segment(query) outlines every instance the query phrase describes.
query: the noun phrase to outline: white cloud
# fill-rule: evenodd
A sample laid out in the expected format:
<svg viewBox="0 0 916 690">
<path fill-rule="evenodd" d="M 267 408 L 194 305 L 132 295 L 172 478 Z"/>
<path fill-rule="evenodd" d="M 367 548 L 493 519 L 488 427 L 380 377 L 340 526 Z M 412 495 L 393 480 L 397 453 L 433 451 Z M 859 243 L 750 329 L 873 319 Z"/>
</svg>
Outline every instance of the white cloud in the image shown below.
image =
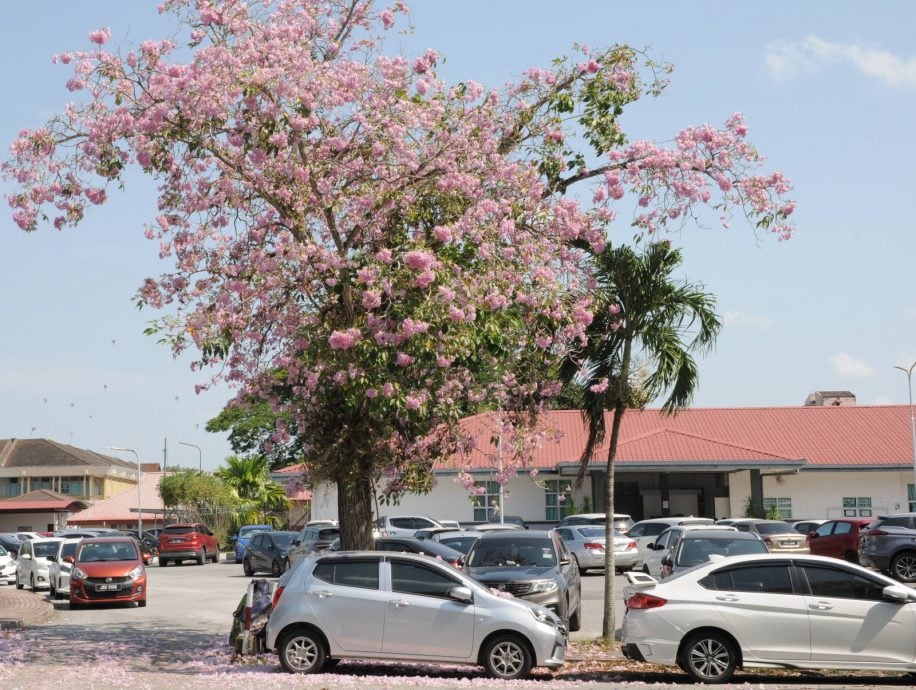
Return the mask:
<svg viewBox="0 0 916 690">
<path fill-rule="evenodd" d="M 871 366 L 862 360 L 856 358 L 846 353 L 838 353 L 829 357 L 829 361 L 834 372 L 840 376 L 859 378 L 863 378 L 872 376 L 874 372 Z"/>
<path fill-rule="evenodd" d="M 765 61 L 770 74 L 778 79 L 786 79 L 823 70 L 832 65 L 841 64 L 850 65 L 862 75 L 879 81 L 893 88 L 916 88 L 916 57 L 904 58 L 883 50 L 861 46 L 828 42 L 812 34 L 799 41 L 781 41 L 769 45 L 766 52 Z"/>
<path fill-rule="evenodd" d="M 773 321 L 770 317 L 739 311 L 727 310 L 724 312 L 723 319 L 725 324 L 753 330 L 768 330 L 773 326 Z"/>
</svg>

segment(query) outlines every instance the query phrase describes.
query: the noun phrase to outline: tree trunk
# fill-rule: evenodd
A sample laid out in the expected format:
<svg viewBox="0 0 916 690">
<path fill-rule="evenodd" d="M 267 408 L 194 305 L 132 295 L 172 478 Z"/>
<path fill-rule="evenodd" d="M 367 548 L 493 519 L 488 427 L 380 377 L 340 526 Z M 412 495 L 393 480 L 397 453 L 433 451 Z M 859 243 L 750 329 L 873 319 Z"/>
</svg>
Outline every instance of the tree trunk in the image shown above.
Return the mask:
<svg viewBox="0 0 916 690">
<path fill-rule="evenodd" d="M 338 499 L 338 515 L 340 532 L 341 548 L 345 550 L 364 550 L 373 548 L 372 524 L 373 516 L 373 481 L 368 477 L 359 477 L 354 480 L 338 479 L 337 483 Z"/>
<path fill-rule="evenodd" d="M 614 546 L 615 480 L 616 470 L 615 461 L 620 425 L 625 407 L 619 406 L 613 412 L 612 429 L 608 452 L 605 495 L 606 503 L 605 546 L 605 569 L 604 600 L 605 606 L 602 633 L 603 638 L 606 644 L 613 643 L 616 628 L 614 584 L 616 573 L 616 559 Z"/>
</svg>

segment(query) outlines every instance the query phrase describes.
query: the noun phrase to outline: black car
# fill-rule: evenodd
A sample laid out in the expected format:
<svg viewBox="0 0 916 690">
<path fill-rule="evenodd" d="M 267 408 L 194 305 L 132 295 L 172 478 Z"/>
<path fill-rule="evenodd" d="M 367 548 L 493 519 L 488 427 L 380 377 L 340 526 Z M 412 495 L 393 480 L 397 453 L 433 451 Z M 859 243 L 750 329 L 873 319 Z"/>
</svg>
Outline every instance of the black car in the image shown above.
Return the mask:
<svg viewBox="0 0 916 690">
<path fill-rule="evenodd" d="M 578 568 L 558 534 L 554 531 L 528 530 L 483 532 L 472 547 L 466 559 L 467 572 L 482 584 L 499 591 L 503 591 L 553 610 L 567 625 L 571 632 L 581 628 L 581 586 Z"/>
<path fill-rule="evenodd" d="M 278 577 L 288 568 L 287 552 L 292 546 L 299 532 L 293 531 L 271 531 L 255 533 L 245 548 L 242 561 L 244 574 L 249 577 L 258 572 L 269 572 L 273 577 Z"/>
<path fill-rule="evenodd" d="M 0 544 L 15 558 L 18 554 L 22 540 L 13 533 L 0 533 Z"/>
</svg>

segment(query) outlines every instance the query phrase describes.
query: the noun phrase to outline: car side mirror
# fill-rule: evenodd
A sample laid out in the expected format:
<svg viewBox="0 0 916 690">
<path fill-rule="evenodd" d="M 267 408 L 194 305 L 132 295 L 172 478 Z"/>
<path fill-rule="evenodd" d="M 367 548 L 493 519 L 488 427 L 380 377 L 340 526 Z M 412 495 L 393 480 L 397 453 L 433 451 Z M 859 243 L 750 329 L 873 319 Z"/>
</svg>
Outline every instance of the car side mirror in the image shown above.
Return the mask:
<svg viewBox="0 0 916 690">
<path fill-rule="evenodd" d="M 31 554 L 20 554 L 18 557 L 23 560 L 30 560 L 32 559 Z"/>
<path fill-rule="evenodd" d="M 888 585 L 881 591 L 884 599 L 893 603 L 898 603 L 903 604 L 913 600 L 913 590 L 903 585 Z"/>
<path fill-rule="evenodd" d="M 69 563 L 71 564 L 75 562 L 75 560 L 74 556 L 70 555 L 66 555 L 63 559 L 64 562 Z"/>
<path fill-rule="evenodd" d="M 448 590 L 448 596 L 452 599 L 466 603 L 473 603 L 473 594 L 470 588 L 465 586 L 455 586 Z"/>
</svg>

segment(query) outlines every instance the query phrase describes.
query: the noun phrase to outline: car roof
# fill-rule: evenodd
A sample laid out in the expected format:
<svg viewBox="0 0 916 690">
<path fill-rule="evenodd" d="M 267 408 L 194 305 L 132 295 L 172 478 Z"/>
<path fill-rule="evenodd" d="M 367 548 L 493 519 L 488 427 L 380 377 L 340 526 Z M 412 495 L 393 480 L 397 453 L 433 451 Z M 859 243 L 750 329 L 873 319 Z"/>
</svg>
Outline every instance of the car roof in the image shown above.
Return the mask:
<svg viewBox="0 0 916 690">
<path fill-rule="evenodd" d="M 479 539 L 488 541 L 499 540 L 541 539 L 547 538 L 551 538 L 552 530 L 495 530 L 493 531 L 480 532 Z"/>
<path fill-rule="evenodd" d="M 440 542 L 442 538 L 460 537 L 480 537 L 482 533 L 476 530 L 457 530 L 451 529 L 436 533 L 440 538 Z"/>
<path fill-rule="evenodd" d="M 693 524 L 692 521 L 699 521 L 695 524 L 712 524 L 716 521 L 711 518 L 692 516 L 679 516 L 675 517 L 660 517 L 641 520 L 633 525 L 652 524 L 668 524 L 673 526 L 689 524 Z"/>
<path fill-rule="evenodd" d="M 90 537 L 81 539 L 84 544 L 113 543 L 136 542 L 135 538 L 131 536 L 124 536 L 113 535 L 109 536 Z"/>
<path fill-rule="evenodd" d="M 685 533 L 685 538 L 698 539 L 715 539 L 719 538 L 760 540 L 760 537 L 755 533 L 736 530 L 720 529 L 703 529 L 687 530 Z"/>
</svg>

